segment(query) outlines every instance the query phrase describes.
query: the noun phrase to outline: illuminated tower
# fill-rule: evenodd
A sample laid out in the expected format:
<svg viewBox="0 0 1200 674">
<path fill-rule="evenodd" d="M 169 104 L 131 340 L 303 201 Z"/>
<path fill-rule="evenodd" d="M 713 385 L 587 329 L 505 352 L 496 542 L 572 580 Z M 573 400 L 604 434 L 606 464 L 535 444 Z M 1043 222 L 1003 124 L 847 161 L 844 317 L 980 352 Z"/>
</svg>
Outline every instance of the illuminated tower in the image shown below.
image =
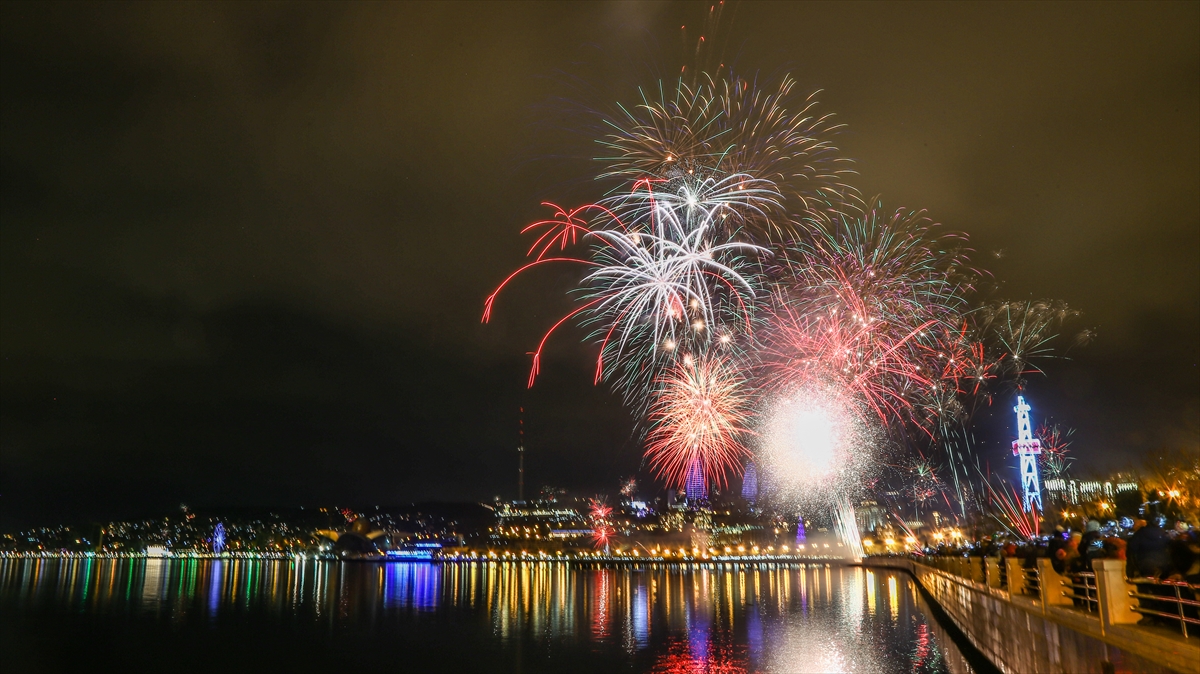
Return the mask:
<svg viewBox="0 0 1200 674">
<path fill-rule="evenodd" d="M 523 445 L 524 436 L 523 421 L 523 407 L 520 407 L 519 432 L 519 441 L 517 450 L 519 463 L 518 470 L 518 501 L 524 501 L 524 455 L 525 449 Z"/>
<path fill-rule="evenodd" d="M 702 499 L 707 498 L 707 491 L 704 476 L 698 459 L 689 464 L 685 479 L 685 493 L 689 504 L 693 504 Z"/>
<path fill-rule="evenodd" d="M 1023 504 L 1025 511 L 1032 512 L 1032 508 L 1035 501 L 1038 511 L 1043 509 L 1038 472 L 1038 456 L 1041 452 L 1040 441 L 1032 437 L 1031 426 L 1029 416 L 1030 406 L 1024 401 L 1023 396 L 1018 396 L 1018 403 L 1014 410 L 1017 414 L 1018 430 L 1018 439 L 1012 443 L 1013 453 L 1020 456 L 1020 470 L 1022 479 L 1023 495 Z"/>
<path fill-rule="evenodd" d="M 743 477 L 743 482 L 741 494 L 743 499 L 753 504 L 756 500 L 758 491 L 756 465 L 752 462 L 747 464 Z"/>
</svg>

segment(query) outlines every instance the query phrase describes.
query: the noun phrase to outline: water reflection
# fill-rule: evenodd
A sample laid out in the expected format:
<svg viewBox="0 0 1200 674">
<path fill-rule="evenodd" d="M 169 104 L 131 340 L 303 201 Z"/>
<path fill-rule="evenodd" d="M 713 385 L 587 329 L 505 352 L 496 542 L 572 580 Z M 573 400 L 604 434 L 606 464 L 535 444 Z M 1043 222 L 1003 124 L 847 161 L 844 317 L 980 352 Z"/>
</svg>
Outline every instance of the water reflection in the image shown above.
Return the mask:
<svg viewBox="0 0 1200 674">
<path fill-rule="evenodd" d="M 559 658 L 537 661 L 560 664 L 576 650 L 625 661 L 635 670 L 669 673 L 698 672 L 967 672 L 970 668 L 925 611 L 911 578 L 888 571 L 829 565 L 726 565 L 633 569 L 575 569 L 563 563 L 366 564 L 305 561 L 157 559 L 136 560 L 0 560 L 0 608 L 7 617 L 59 611 L 215 628 L 235 618 L 243 625 L 267 624 L 305 636 L 305 624 L 322 628 L 319 639 L 335 639 L 345 631 L 417 640 L 414 630 L 423 629 L 424 638 L 505 653 L 530 643 Z M 413 642 L 408 648 L 434 648 L 431 641 Z"/>
</svg>

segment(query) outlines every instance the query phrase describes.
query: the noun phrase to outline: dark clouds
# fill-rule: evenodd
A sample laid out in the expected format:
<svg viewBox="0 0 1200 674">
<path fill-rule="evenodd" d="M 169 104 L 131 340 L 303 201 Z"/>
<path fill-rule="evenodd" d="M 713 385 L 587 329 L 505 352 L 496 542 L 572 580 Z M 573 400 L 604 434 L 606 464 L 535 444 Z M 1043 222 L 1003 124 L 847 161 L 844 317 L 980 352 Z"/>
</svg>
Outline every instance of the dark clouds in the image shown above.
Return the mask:
<svg viewBox="0 0 1200 674">
<path fill-rule="evenodd" d="M 583 349 L 559 342 L 538 388 L 523 393 L 526 351 L 562 302 L 531 286 L 507 297 L 493 326 L 477 324 L 483 296 L 524 253 L 515 232 L 545 198 L 569 203 L 587 195 L 587 136 L 569 132 L 579 108 L 633 98 L 632 87 L 678 67 L 680 24 L 700 25 L 706 6 L 640 4 L 430 5 L 6 4 L 0 10 L 0 351 L 0 496 L 5 518 L 59 506 L 100 511 L 187 500 L 216 503 L 485 497 L 510 490 L 515 407 L 528 407 L 532 481 L 597 490 L 638 467 L 628 421 L 611 395 L 591 388 Z M 1196 442 L 1196 343 L 1200 341 L 1200 54 L 1195 3 L 1104 5 L 739 5 L 726 59 L 770 74 L 790 70 L 850 127 L 838 142 L 858 163 L 861 189 L 892 204 L 928 208 L 936 219 L 969 233 L 1008 297 L 1060 297 L 1083 309 L 1100 338 L 1030 390 L 1042 410 L 1077 428 L 1079 448 L 1115 465 L 1159 442 Z"/>
</svg>

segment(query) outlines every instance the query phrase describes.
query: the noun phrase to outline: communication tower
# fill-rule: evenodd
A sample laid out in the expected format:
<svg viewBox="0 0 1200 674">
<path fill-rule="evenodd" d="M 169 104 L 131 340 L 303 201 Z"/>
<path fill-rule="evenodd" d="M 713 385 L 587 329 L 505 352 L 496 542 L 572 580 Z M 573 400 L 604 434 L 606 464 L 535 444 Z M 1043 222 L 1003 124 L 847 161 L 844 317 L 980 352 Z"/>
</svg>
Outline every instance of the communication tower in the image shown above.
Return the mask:
<svg viewBox="0 0 1200 674">
<path fill-rule="evenodd" d="M 1029 417 L 1030 406 L 1024 401 L 1023 396 L 1018 396 L 1018 402 L 1014 410 L 1017 414 L 1018 430 L 1018 439 L 1012 443 L 1013 453 L 1020 457 L 1020 470 L 1022 479 L 1023 495 L 1023 504 L 1025 512 L 1032 512 L 1032 508 L 1035 502 L 1039 511 L 1043 509 L 1038 472 L 1038 456 L 1041 452 L 1040 441 L 1032 436 L 1031 425 Z"/>
<path fill-rule="evenodd" d="M 518 501 L 524 501 L 524 451 L 525 453 L 524 442 L 523 407 L 520 407 L 519 430 L 519 441 L 517 450 L 518 454 Z"/>
</svg>

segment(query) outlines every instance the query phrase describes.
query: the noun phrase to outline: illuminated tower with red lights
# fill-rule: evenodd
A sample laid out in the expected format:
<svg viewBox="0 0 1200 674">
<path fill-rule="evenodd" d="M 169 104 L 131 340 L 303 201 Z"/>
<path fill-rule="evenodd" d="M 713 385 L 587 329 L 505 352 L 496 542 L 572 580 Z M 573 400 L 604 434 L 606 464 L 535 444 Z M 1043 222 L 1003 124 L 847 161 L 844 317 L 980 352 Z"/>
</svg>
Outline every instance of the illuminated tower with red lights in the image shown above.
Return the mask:
<svg viewBox="0 0 1200 674">
<path fill-rule="evenodd" d="M 1024 401 L 1023 396 L 1018 396 L 1018 402 L 1014 410 L 1017 414 L 1018 428 L 1018 439 L 1012 443 L 1013 454 L 1020 457 L 1020 468 L 1023 491 L 1023 504 L 1025 512 L 1032 512 L 1032 508 L 1035 502 L 1039 512 L 1043 509 L 1038 471 L 1038 456 L 1041 452 L 1040 441 L 1032 436 L 1031 425 L 1029 417 L 1030 406 Z"/>
</svg>

